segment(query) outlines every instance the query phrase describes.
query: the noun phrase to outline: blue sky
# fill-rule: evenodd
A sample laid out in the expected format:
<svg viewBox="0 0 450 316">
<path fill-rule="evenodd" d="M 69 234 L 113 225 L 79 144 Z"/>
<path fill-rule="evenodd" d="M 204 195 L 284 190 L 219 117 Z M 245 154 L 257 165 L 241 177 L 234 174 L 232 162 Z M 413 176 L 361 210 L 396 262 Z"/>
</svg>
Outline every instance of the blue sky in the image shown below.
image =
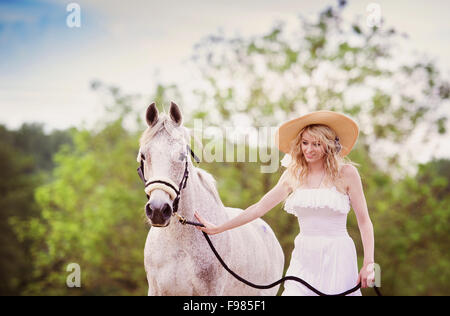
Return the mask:
<svg viewBox="0 0 450 316">
<path fill-rule="evenodd" d="M 296 21 L 299 14 L 309 17 L 314 17 L 327 6 L 336 4 L 336 0 L 238 0 L 218 1 L 196 0 L 185 1 L 169 0 L 164 1 L 142 0 L 121 1 L 117 0 L 88 0 L 76 1 L 42 0 L 38 1 L 24 0 L 8 1 L 0 0 L 0 123 L 16 129 L 24 122 L 38 121 L 45 123 L 48 129 L 93 124 L 102 114 L 105 101 L 99 94 L 90 90 L 90 82 L 96 78 L 107 84 L 116 85 L 128 92 L 148 95 L 158 81 L 176 83 L 185 90 L 192 89 L 196 79 L 186 62 L 193 51 L 193 45 L 206 36 L 221 30 L 228 35 L 240 34 L 245 36 L 264 33 L 278 20 L 290 22 Z M 401 0 L 357 1 L 349 0 L 343 16 L 351 21 L 356 16 L 365 17 L 367 4 L 374 2 L 379 4 L 387 24 L 409 34 L 409 49 L 434 57 L 444 74 L 450 78 L 450 18 L 450 1 Z M 67 13 L 66 6 L 71 2 L 79 3 L 81 10 L 81 28 L 69 28 L 66 24 Z M 143 98 L 136 106 L 138 110 L 145 109 L 147 100 Z"/>
<path fill-rule="evenodd" d="M 15 73 L 20 72 L 33 65 L 39 63 L 41 59 L 55 54 L 55 52 L 64 52 L 66 46 L 91 33 L 87 28 L 81 28 L 74 32 L 65 26 L 67 13 L 63 2 L 57 3 L 42 1 L 9 1 L 1 0 L 0 5 L 0 71 L 10 73 Z"/>
</svg>

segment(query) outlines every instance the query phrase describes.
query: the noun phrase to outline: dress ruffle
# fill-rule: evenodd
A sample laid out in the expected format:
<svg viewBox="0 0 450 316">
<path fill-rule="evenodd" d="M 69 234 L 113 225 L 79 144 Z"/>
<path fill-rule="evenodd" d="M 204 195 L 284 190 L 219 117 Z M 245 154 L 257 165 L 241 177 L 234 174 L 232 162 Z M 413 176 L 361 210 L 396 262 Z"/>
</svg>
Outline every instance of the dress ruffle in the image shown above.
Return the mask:
<svg viewBox="0 0 450 316">
<path fill-rule="evenodd" d="M 328 208 L 346 215 L 350 210 L 350 201 L 348 196 L 340 192 L 334 186 L 330 188 L 304 189 L 300 188 L 294 191 L 285 201 L 284 208 L 288 213 L 298 216 L 297 210 L 303 208 Z"/>
</svg>

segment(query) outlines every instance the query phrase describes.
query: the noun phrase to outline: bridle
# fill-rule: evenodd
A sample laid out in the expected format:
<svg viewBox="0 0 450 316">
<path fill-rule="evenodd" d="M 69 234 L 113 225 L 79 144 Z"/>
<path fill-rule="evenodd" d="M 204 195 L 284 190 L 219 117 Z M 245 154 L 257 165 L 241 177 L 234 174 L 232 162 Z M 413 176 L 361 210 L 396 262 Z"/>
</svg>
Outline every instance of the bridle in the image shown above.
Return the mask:
<svg viewBox="0 0 450 316">
<path fill-rule="evenodd" d="M 181 195 L 181 190 L 185 188 L 186 186 L 189 175 L 188 166 L 188 154 L 180 155 L 185 162 L 185 167 L 184 174 L 178 186 L 173 181 L 168 178 L 163 177 L 157 178 L 151 178 L 146 180 L 144 173 L 144 167 L 145 157 L 140 150 L 137 158 L 141 165 L 137 169 L 137 173 L 146 186 L 144 190 L 148 200 L 152 191 L 156 189 L 160 189 L 168 193 L 172 201 L 172 205 L 173 215 L 177 215 L 178 208 Z M 200 160 L 195 154 L 192 150 L 189 145 L 186 145 L 187 152 L 190 152 L 191 155 L 195 160 L 199 164 Z"/>
</svg>

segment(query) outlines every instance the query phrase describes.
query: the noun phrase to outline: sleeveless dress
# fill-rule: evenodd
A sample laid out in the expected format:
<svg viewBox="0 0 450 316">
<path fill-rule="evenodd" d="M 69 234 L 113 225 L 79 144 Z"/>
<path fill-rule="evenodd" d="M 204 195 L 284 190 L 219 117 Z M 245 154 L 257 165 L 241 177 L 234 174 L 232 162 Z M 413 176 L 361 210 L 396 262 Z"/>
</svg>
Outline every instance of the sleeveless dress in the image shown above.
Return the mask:
<svg viewBox="0 0 450 316">
<path fill-rule="evenodd" d="M 357 256 L 354 242 L 348 234 L 346 227 L 347 215 L 350 210 L 350 201 L 348 196 L 340 192 L 334 186 L 328 188 L 306 189 L 300 188 L 292 192 L 285 202 L 284 209 L 289 213 L 297 216 L 300 227 L 300 232 L 294 242 L 295 247 L 292 253 L 290 264 L 286 274 L 296 276 L 301 278 L 323 293 L 330 294 L 341 293 L 354 287 L 357 283 L 358 273 Z M 300 283 L 289 280 L 285 282 L 283 296 L 294 296 L 317 295 Z M 291 157 L 287 155 L 282 159 L 282 165 L 287 166 Z M 361 296 L 361 292 L 358 290 L 348 295 Z"/>
</svg>

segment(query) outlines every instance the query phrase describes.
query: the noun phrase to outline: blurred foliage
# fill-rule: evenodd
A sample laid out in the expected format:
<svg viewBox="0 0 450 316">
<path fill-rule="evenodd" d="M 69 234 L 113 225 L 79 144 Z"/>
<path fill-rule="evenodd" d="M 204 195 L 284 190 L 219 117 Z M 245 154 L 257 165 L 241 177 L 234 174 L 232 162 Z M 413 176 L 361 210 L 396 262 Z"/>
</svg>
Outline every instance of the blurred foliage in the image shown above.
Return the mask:
<svg viewBox="0 0 450 316">
<path fill-rule="evenodd" d="M 61 144 L 71 144 L 71 137 L 68 131 L 54 131 L 45 135 L 42 124 L 23 124 L 17 131 L 9 131 L 5 126 L 0 126 L 0 242 L 1 246 L 0 251 L 0 277 L 2 281 L 0 285 L 0 295 L 16 295 L 21 293 L 32 280 L 31 276 L 32 268 L 30 264 L 32 257 L 30 253 L 30 240 L 20 240 L 11 227 L 12 219 L 28 220 L 40 217 L 40 209 L 34 199 L 34 190 L 46 180 L 47 174 L 54 166 L 52 157 Z"/>
<path fill-rule="evenodd" d="M 41 218 L 23 221 L 15 220 L 15 224 L 21 238 L 32 239 L 33 271 L 33 281 L 23 294 L 47 294 L 51 295 L 72 294 L 95 295 L 140 294 L 145 293 L 145 275 L 142 265 L 142 250 L 144 246 L 147 229 L 142 218 L 143 196 L 141 185 L 136 179 L 135 168 L 130 168 L 130 164 L 135 160 L 137 148 L 137 137 L 126 131 L 122 126 L 122 118 L 109 123 L 98 132 L 83 130 L 73 131 L 73 147 L 63 146 L 54 159 L 57 165 L 52 172 L 52 181 L 39 187 L 34 194 L 42 211 Z M 81 268 L 82 289 L 73 289 L 66 287 L 66 267 L 71 262 L 78 263 Z"/>
<path fill-rule="evenodd" d="M 341 19 L 340 13 L 346 2 L 341 0 L 338 7 L 325 9 L 314 23 L 301 18 L 301 28 L 289 36 L 282 23 L 260 37 L 227 39 L 214 35 L 197 45 L 193 58 L 209 86 L 194 91 L 200 100 L 197 110 L 189 115 L 184 125 L 191 126 L 193 118 L 201 118 L 204 126 L 237 126 L 244 115 L 252 126 L 274 126 L 289 118 L 311 110 L 326 109 L 348 113 L 361 122 L 362 131 L 358 144 L 349 157 L 359 165 L 369 210 L 375 231 L 375 259 L 382 271 L 382 293 L 388 295 L 450 295 L 449 257 L 448 253 L 450 160 L 434 160 L 419 166 L 416 174 L 393 178 L 392 167 L 397 166 L 396 156 L 404 150 L 403 144 L 419 126 L 425 126 L 431 135 L 446 133 L 446 118 L 440 115 L 449 95 L 448 83 L 443 80 L 434 64 L 426 61 L 392 67 L 394 45 L 400 35 L 392 29 L 366 27 L 357 21 L 349 24 Z M 143 263 L 143 250 L 148 229 L 143 219 L 145 198 L 136 170 L 139 133 L 144 129 L 143 112 L 133 113 L 133 106 L 140 96 L 125 95 L 119 88 L 105 86 L 96 80 L 91 87 L 106 92 L 111 98 L 108 105 L 111 115 L 94 129 L 76 129 L 43 137 L 29 134 L 29 125 L 20 142 L 12 136 L 22 133 L 0 129 L 2 145 L 0 151 L 2 190 L 1 210 L 2 268 L 2 293 L 40 295 L 146 295 L 147 287 Z M 226 206 L 245 208 L 256 202 L 276 184 L 282 171 L 261 173 L 261 163 L 238 162 L 226 163 L 211 162 L 199 165 L 214 175 L 221 198 Z M 299 231 L 297 219 L 283 211 L 281 203 L 264 217 L 274 230 L 284 250 L 287 268 L 295 237 Z M 173 99 L 183 108 L 179 91 L 175 85 L 158 84 L 149 101 L 157 100 L 158 107 Z M 390 168 L 381 168 L 370 144 L 380 140 L 387 140 L 397 145 L 397 151 L 387 159 Z M 81 266 L 81 289 L 71 289 L 66 287 L 67 265 L 73 261 Z M 363 258 L 362 247 L 355 215 L 350 213 L 347 227 L 356 244 L 360 265 Z M 354 89 L 364 91 L 362 100 L 350 104 L 346 92 Z M 131 132 L 124 126 L 131 117 L 138 123 L 140 132 Z M 373 295 L 370 288 L 362 293 Z"/>
<path fill-rule="evenodd" d="M 449 295 L 450 265 L 450 257 L 447 246 L 450 242 L 449 228 L 450 218 L 450 160 L 441 159 L 420 165 L 416 177 L 406 177 L 401 181 L 392 185 L 387 176 L 378 188 L 387 185 L 370 200 L 374 211 L 372 217 L 374 222 L 376 239 L 377 259 L 381 266 L 382 272 L 382 285 L 386 294 L 417 295 Z"/>
<path fill-rule="evenodd" d="M 280 22 L 262 35 L 250 37 L 226 37 L 221 33 L 210 35 L 195 45 L 191 60 L 199 70 L 206 88 L 195 91 L 201 105 L 197 111 L 196 117 L 202 118 L 209 125 L 241 126 L 244 116 L 250 126 L 274 126 L 298 115 L 317 110 L 330 110 L 348 114 L 360 122 L 360 136 L 358 144 L 376 144 L 381 142 L 402 148 L 413 137 L 418 137 L 412 132 L 422 127 L 425 131 L 422 141 L 426 143 L 428 135 L 445 134 L 448 114 L 449 84 L 443 77 L 433 61 L 404 56 L 401 48 L 406 36 L 382 24 L 378 27 L 370 27 L 358 20 L 350 22 L 344 20 L 341 15 L 346 3 L 341 1 L 336 7 L 329 7 L 322 11 L 316 20 L 300 17 L 298 27 Z M 383 164 L 385 168 L 401 168 L 399 161 L 401 149 L 393 153 L 383 152 L 376 146 L 371 146 L 370 152 L 381 157 L 376 164 Z"/>
</svg>

